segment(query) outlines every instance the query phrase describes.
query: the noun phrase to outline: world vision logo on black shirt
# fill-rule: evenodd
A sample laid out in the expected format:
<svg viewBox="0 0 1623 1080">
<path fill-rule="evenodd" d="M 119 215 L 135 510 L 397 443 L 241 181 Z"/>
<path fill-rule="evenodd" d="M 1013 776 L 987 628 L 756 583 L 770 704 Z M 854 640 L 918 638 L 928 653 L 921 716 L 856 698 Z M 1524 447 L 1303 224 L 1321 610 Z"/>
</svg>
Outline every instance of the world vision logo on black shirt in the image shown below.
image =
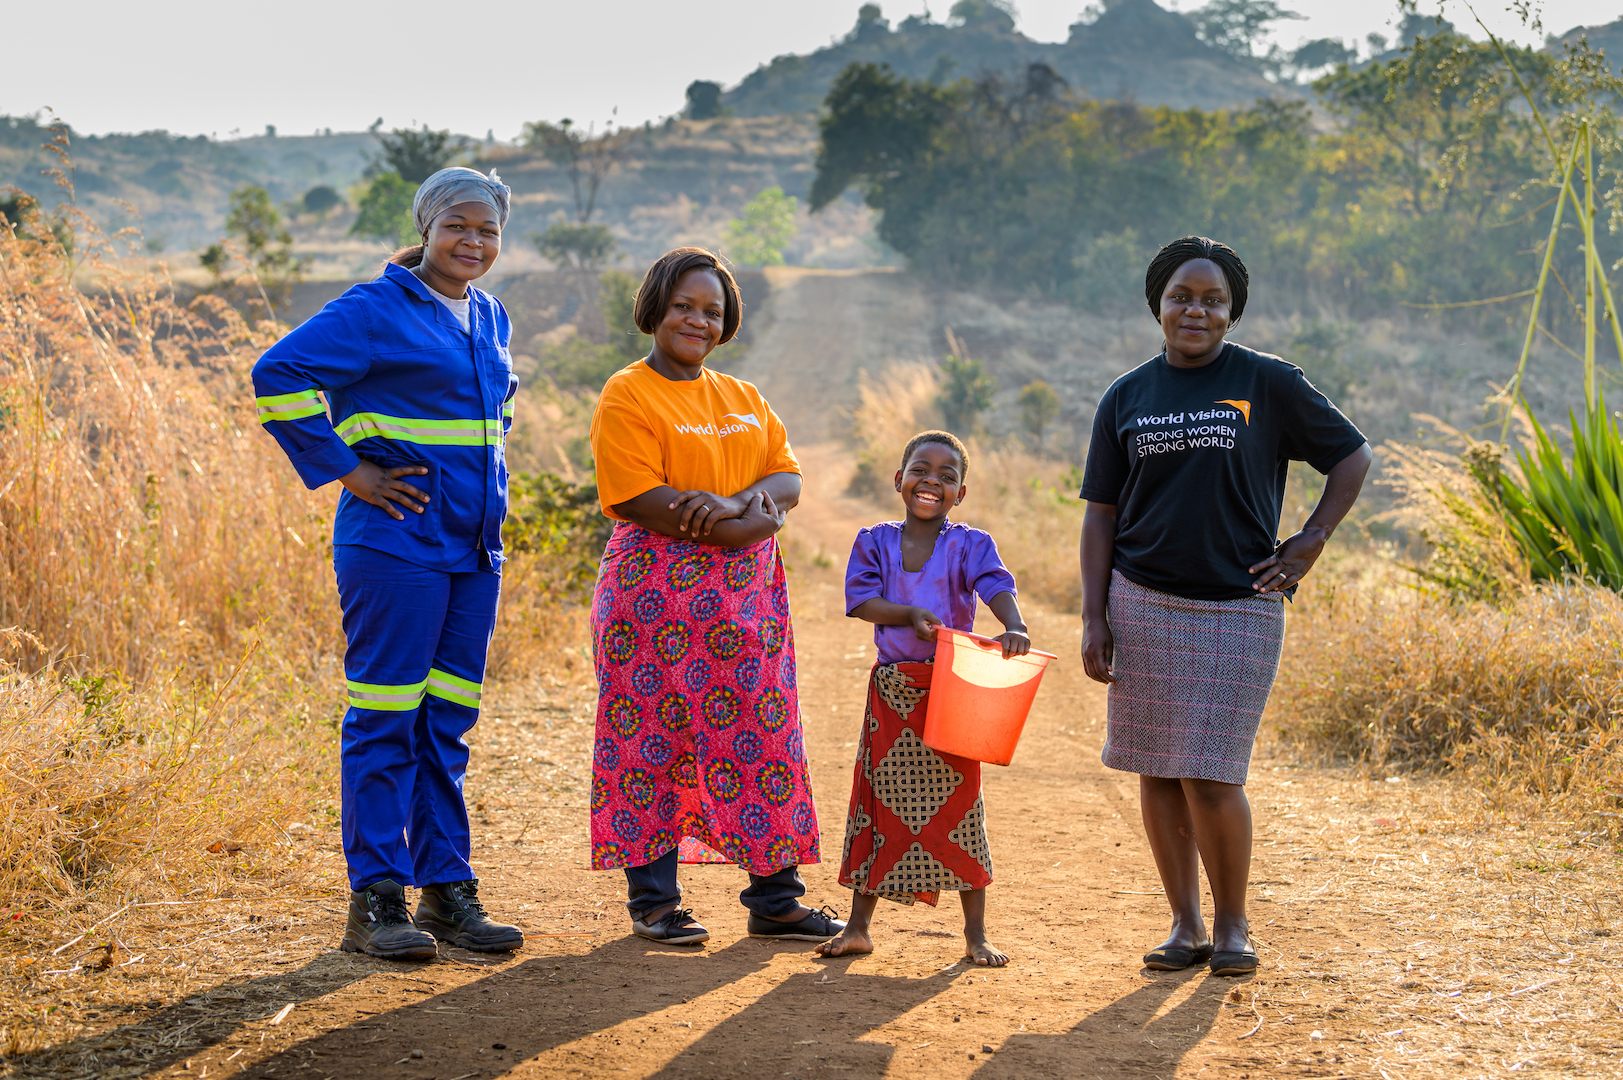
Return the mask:
<svg viewBox="0 0 1623 1080">
<path fill-rule="evenodd" d="M 1241 399 L 1221 399 L 1213 404 L 1234 407 L 1230 409 L 1214 409 L 1204 408 L 1161 415 L 1144 415 L 1136 418 L 1135 425 L 1143 429 L 1135 437 L 1136 456 L 1143 457 L 1202 449 L 1233 450 L 1240 429 L 1231 422 L 1241 420 L 1249 427 L 1250 401 Z"/>
</svg>

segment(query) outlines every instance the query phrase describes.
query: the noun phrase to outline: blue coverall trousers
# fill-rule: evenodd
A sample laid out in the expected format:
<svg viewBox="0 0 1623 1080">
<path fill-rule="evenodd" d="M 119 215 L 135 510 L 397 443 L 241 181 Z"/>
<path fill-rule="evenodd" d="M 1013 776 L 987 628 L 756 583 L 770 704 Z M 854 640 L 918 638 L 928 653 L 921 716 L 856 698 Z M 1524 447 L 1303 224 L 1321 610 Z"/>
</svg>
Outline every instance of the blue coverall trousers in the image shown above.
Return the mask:
<svg viewBox="0 0 1623 1080">
<path fill-rule="evenodd" d="M 500 575 L 487 572 L 451 573 L 430 570 L 377 550 L 351 545 L 335 546 L 335 568 L 347 642 L 345 666 L 350 696 L 341 738 L 341 826 L 351 888 L 358 891 L 385 879 L 416 886 L 471 879 L 469 825 L 462 793 L 469 751 L 463 737 L 477 722 L 488 646 L 494 627 L 500 588 Z"/>
</svg>

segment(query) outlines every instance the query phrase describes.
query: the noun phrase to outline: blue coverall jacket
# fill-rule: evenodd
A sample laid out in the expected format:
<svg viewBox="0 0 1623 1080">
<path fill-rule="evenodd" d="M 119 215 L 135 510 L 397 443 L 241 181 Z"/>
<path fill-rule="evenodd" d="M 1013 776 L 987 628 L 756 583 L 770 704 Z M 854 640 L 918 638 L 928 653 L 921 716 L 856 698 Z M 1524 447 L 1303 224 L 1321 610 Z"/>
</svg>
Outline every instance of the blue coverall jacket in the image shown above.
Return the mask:
<svg viewBox="0 0 1623 1080">
<path fill-rule="evenodd" d="M 517 384 L 509 350 L 511 323 L 499 300 L 470 286 L 470 330 L 465 333 L 453 314 L 408 269 L 389 263 L 382 278 L 353 287 L 274 345 L 255 363 L 252 373 L 260 420 L 285 451 L 305 484 L 314 489 L 350 473 L 363 458 L 384 467 L 425 466 L 429 472 L 402 478 L 431 496 L 421 515 L 403 509 L 403 522 L 344 490 L 335 517 L 333 543 L 378 549 L 429 569 L 458 573 L 478 569 L 499 572 L 503 560 L 501 530 L 507 507 L 505 444 Z"/>
</svg>

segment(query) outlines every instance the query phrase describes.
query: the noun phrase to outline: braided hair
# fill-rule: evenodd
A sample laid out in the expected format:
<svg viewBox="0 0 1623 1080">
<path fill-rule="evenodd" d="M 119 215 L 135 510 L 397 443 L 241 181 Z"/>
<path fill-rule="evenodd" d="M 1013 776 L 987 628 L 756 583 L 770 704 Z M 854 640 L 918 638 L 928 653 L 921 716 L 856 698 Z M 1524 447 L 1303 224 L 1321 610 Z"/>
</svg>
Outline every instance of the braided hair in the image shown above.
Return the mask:
<svg viewBox="0 0 1623 1080">
<path fill-rule="evenodd" d="M 1247 302 L 1249 278 L 1248 271 L 1236 251 L 1226 244 L 1204 237 L 1191 235 L 1172 241 L 1161 248 L 1151 261 L 1146 273 L 1145 292 L 1149 307 L 1159 320 L 1161 313 L 1161 299 L 1170 280 L 1179 267 L 1192 260 L 1205 259 L 1217 265 L 1223 273 L 1231 294 L 1230 326 L 1240 320 Z"/>
</svg>

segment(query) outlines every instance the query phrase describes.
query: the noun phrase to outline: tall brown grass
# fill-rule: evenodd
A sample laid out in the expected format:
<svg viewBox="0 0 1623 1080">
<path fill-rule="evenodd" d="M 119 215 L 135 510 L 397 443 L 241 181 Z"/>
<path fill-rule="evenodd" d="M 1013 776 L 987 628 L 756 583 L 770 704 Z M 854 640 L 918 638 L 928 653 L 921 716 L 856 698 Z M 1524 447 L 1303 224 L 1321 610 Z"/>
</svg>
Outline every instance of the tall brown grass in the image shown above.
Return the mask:
<svg viewBox="0 0 1623 1080">
<path fill-rule="evenodd" d="M 1269 715 L 1285 739 L 1310 752 L 1341 758 L 1380 771 L 1449 771 L 1469 781 L 1503 808 L 1535 808 L 1541 816 L 1569 818 L 1590 832 L 1623 839 L 1623 597 L 1603 587 L 1582 583 L 1527 588 L 1500 602 L 1452 600 L 1443 593 L 1412 588 L 1394 574 L 1351 574 L 1329 567 L 1304 585 L 1295 607 Z"/>
<path fill-rule="evenodd" d="M 0 895 L 16 908 L 72 908 L 141 893 L 217 888 L 226 881 L 273 883 L 296 875 L 283 826 L 334 813 L 337 727 L 342 710 L 343 650 L 328 540 L 336 486 L 308 493 L 257 421 L 248 369 L 284 327 L 247 321 L 216 296 L 179 304 L 163 267 L 145 262 L 137 235 L 106 235 L 70 205 L 51 221 L 36 212 L 0 232 Z M 545 560 L 518 558 L 510 569 L 491 676 L 525 677 L 559 664 L 580 666 L 572 614 L 558 611 Z"/>
</svg>

